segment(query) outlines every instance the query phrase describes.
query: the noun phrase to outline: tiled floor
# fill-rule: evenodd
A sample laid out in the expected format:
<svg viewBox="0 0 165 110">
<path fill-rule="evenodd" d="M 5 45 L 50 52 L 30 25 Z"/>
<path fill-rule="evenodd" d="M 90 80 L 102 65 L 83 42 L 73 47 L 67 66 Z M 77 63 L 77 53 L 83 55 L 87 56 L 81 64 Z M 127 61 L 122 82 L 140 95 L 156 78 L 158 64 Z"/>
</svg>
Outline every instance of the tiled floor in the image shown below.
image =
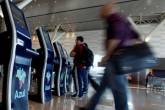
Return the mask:
<svg viewBox="0 0 165 110">
<path fill-rule="evenodd" d="M 54 98 L 51 102 L 44 105 L 30 101 L 30 110 L 76 110 L 76 107 L 81 107 L 85 105 L 87 101 L 87 99 L 86 98 L 80 99 L 74 99 L 67 97 L 68 98 L 62 97 L 54 97 Z M 107 102 L 103 103 L 98 106 L 98 108 L 103 108 L 98 110 L 113 110 L 112 107 L 113 103 L 112 105 L 112 101 L 109 101 L 109 103 Z M 104 108 L 106 109 L 103 109 Z"/>
<path fill-rule="evenodd" d="M 131 92 L 133 97 L 133 101 L 132 102 L 129 102 L 130 108 L 134 108 L 134 110 L 165 110 L 165 94 L 163 95 L 160 94 L 156 92 L 157 93 L 151 92 L 147 93 L 147 91 L 145 89 L 141 88 L 142 89 L 135 88 L 131 88 Z M 89 96 L 87 97 L 85 97 L 81 99 L 74 99 L 70 97 L 54 97 L 52 101 L 51 102 L 44 105 L 34 102 L 30 101 L 30 110 L 74 110 L 75 106 L 84 106 L 87 102 Z M 106 93 L 107 94 L 103 96 L 102 101 L 97 108 L 97 110 L 114 110 L 114 108 L 113 99 L 111 94 L 108 90 Z M 133 105 L 132 103 L 133 102 Z"/>
</svg>

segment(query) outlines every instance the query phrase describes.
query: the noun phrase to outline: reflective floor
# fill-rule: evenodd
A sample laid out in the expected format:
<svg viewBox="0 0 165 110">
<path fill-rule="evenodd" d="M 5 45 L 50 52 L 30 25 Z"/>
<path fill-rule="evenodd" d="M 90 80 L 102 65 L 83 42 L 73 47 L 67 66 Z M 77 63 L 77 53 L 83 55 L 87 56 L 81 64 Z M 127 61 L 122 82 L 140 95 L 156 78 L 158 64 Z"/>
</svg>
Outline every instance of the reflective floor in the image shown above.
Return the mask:
<svg viewBox="0 0 165 110">
<path fill-rule="evenodd" d="M 144 88 L 135 87 L 131 87 L 131 91 L 133 98 L 132 96 L 133 101 L 131 102 L 130 100 L 129 105 L 131 110 L 165 110 L 165 94 L 162 94 L 158 92 L 148 91 Z M 89 95 L 81 99 L 68 97 L 54 97 L 52 101 L 51 102 L 44 105 L 34 102 L 30 101 L 30 110 L 76 110 L 75 108 L 78 106 L 84 106 L 87 102 L 89 96 L 90 98 L 91 94 L 89 94 Z M 101 102 L 100 103 L 97 108 L 97 110 L 114 110 L 114 105 L 112 96 L 110 92 L 108 90 L 103 97 Z M 92 92 L 91 90 L 90 93 Z"/>
</svg>

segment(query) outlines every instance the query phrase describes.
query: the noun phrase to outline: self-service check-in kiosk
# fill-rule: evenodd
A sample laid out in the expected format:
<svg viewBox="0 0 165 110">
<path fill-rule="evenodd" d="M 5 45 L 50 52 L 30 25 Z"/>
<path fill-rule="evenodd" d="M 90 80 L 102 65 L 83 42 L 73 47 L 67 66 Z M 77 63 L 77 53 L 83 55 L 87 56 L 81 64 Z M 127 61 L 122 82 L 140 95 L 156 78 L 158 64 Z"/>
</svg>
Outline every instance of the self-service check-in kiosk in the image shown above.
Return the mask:
<svg viewBox="0 0 165 110">
<path fill-rule="evenodd" d="M 53 44 L 54 48 L 54 54 L 55 52 L 57 56 L 56 57 L 57 63 L 54 64 L 54 74 L 55 72 L 54 77 L 54 87 L 52 88 L 53 92 L 53 94 L 58 95 L 56 96 L 61 96 L 60 84 L 61 74 L 62 64 L 62 60 L 60 50 L 58 44 L 58 42 L 54 42 Z"/>
<path fill-rule="evenodd" d="M 54 42 L 53 45 L 54 45 L 54 49 L 57 54 L 57 58 L 59 63 L 56 65 L 54 71 L 55 71 L 54 84 L 54 90 L 53 88 L 55 95 L 60 96 L 64 95 L 67 91 L 66 84 L 67 66 L 68 68 L 67 62 L 66 55 L 62 46 L 59 42 Z"/>
<path fill-rule="evenodd" d="M 61 74 L 60 83 L 60 87 L 61 95 L 64 95 L 67 91 L 66 84 L 67 72 L 67 68 L 68 64 L 67 66 L 67 60 L 66 55 L 62 46 L 59 42 L 58 44 L 59 48 L 61 54 L 62 62 Z"/>
<path fill-rule="evenodd" d="M 6 32 L 1 33 L 0 38 L 1 44 L 0 42 L 2 53 L 1 51 L 2 57 L 0 58 L 1 60 L 1 64 L 3 64 L 3 72 L 4 72 L 2 92 L 2 105 L 1 110 L 28 110 L 28 84 L 30 69 L 32 55 L 37 55 L 37 53 L 36 52 L 32 50 L 31 38 L 25 19 L 23 12 L 18 8 L 15 4 L 8 0 L 4 0 L 1 2 L 1 6 L 5 21 L 6 27 Z"/>
<path fill-rule="evenodd" d="M 63 48 L 65 56 L 66 61 L 65 59 L 66 63 L 66 67 L 67 65 L 66 69 L 65 82 L 65 93 L 71 92 L 71 85 L 72 77 L 71 73 L 72 69 L 69 59 L 70 58 L 66 50 L 66 49 Z"/>
<path fill-rule="evenodd" d="M 52 98 L 52 93 L 51 89 L 52 85 L 52 77 L 53 71 L 54 59 L 54 55 L 53 46 L 51 42 L 49 34 L 44 27 L 40 27 L 36 30 L 38 37 L 41 48 L 39 50 L 38 48 L 39 56 L 33 58 L 32 63 L 32 68 L 34 68 L 36 72 L 37 86 L 36 93 L 30 93 L 30 99 L 44 103 L 50 101 Z"/>
</svg>

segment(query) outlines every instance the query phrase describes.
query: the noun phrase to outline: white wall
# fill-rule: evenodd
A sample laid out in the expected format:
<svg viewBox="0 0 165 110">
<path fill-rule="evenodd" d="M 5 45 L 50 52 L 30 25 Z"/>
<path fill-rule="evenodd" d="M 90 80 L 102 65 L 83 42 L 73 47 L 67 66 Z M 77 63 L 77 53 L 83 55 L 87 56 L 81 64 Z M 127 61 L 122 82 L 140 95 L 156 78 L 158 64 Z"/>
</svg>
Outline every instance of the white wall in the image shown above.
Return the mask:
<svg viewBox="0 0 165 110">
<path fill-rule="evenodd" d="M 104 37 L 104 31 L 102 30 L 97 30 L 93 31 L 89 31 L 75 32 L 75 35 L 71 35 L 71 33 L 69 34 L 64 34 L 60 40 L 58 41 L 61 42 L 63 46 L 68 52 L 69 54 L 71 50 L 75 44 L 75 40 L 76 36 L 83 36 L 86 43 L 87 42 L 89 46 L 89 48 L 91 48 L 93 50 L 96 55 L 103 55 L 104 53 L 103 45 Z M 164 58 L 165 58 L 165 55 L 164 48 L 161 47 L 164 45 L 165 45 L 165 41 L 163 35 L 159 35 L 161 36 L 154 36 L 156 37 L 152 39 L 150 43 L 151 45 L 155 43 L 157 44 L 156 47 L 153 48 L 158 50 L 155 50 L 157 57 Z M 150 34 L 149 33 L 153 31 L 157 25 L 157 24 L 152 24 L 147 25 L 141 25 L 137 27 L 138 31 L 141 33 L 142 37 L 143 38 Z M 37 41 L 33 42 L 34 45 L 33 46 L 34 48 L 38 48 L 39 47 L 38 45 L 38 41 L 36 40 Z M 51 32 L 50 34 L 51 38 L 53 36 Z M 59 35 L 62 33 L 57 34 Z"/>
<path fill-rule="evenodd" d="M 96 54 L 102 54 L 104 53 L 103 48 L 102 44 L 103 46 L 104 34 L 103 36 L 104 32 L 101 30 L 98 30 L 94 31 L 90 31 L 76 32 L 74 36 L 70 35 L 72 36 L 69 36 L 66 34 L 58 41 L 61 42 L 64 47 L 64 49 L 65 47 L 67 51 L 70 52 L 72 48 L 73 48 L 75 44 L 75 40 L 76 36 L 83 36 L 84 38 L 84 42 L 85 42 L 89 45 L 89 49 L 90 47 L 94 52 Z M 50 36 L 52 36 L 52 33 L 50 33 Z"/>
<path fill-rule="evenodd" d="M 73 47 L 75 43 L 75 38 L 77 36 L 83 36 L 85 41 L 94 52 L 95 54 L 102 55 L 104 54 L 103 44 L 105 36 L 104 31 L 105 30 L 97 30 L 93 31 L 87 31 L 77 32 L 75 33 L 75 37 L 71 37 L 69 37 L 65 35 L 59 40 L 67 50 L 69 53 Z M 140 33 L 142 37 L 143 40 L 145 36 L 146 37 L 150 32 L 152 32 L 156 26 L 156 24 L 152 24 L 154 25 L 141 25 L 137 27 L 137 28 Z"/>
</svg>

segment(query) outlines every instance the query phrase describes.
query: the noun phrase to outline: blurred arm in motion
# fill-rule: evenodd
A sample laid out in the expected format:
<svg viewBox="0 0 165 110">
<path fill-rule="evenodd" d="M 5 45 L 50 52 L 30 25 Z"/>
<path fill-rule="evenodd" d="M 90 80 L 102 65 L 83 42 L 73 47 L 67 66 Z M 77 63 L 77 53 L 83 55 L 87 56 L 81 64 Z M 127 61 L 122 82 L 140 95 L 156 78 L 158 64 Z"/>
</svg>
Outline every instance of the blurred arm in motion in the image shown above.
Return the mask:
<svg viewBox="0 0 165 110">
<path fill-rule="evenodd" d="M 109 39 L 106 43 L 106 53 L 104 57 L 102 59 L 100 63 L 99 61 L 99 66 L 101 66 L 107 63 L 107 62 L 110 58 L 112 54 L 117 47 L 119 45 L 120 41 L 119 39 Z"/>
</svg>

